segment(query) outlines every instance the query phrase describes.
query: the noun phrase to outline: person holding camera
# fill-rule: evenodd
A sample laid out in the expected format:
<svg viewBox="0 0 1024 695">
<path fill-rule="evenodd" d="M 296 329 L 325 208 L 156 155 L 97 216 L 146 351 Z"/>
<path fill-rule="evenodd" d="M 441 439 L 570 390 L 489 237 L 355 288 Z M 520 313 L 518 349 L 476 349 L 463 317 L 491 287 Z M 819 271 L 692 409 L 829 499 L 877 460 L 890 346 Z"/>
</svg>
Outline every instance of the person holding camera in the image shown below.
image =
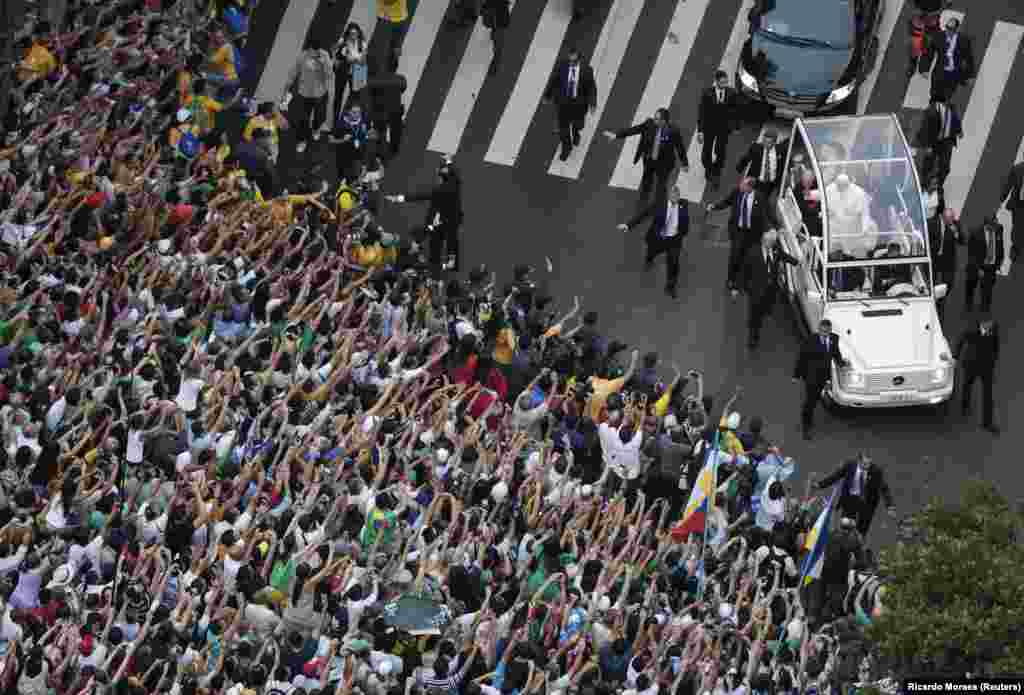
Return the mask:
<svg viewBox="0 0 1024 695">
<path fill-rule="evenodd" d="M 460 263 L 459 229 L 464 217 L 461 196 L 461 177 L 450 157 L 444 157 L 438 170 L 436 184 L 431 188 L 405 194 L 384 196 L 385 200 L 394 203 L 429 201 L 426 225 L 429 247 L 429 263 L 437 277 L 443 271 L 459 272 Z"/>
</svg>

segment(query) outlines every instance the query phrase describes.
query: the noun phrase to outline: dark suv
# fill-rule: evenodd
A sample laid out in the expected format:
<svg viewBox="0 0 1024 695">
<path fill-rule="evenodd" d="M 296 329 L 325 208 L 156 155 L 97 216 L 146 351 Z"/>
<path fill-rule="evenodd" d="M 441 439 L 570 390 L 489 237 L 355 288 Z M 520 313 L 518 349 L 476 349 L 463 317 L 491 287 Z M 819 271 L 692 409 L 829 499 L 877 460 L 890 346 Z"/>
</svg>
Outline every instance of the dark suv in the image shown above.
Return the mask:
<svg viewBox="0 0 1024 695">
<path fill-rule="evenodd" d="M 736 86 L 747 98 L 765 105 L 771 117 L 792 117 L 844 111 L 854 104 L 858 86 L 873 67 L 878 55 L 877 27 L 884 10 L 884 0 L 759 0 L 750 13 L 750 35 L 743 48 L 736 73 Z"/>
</svg>

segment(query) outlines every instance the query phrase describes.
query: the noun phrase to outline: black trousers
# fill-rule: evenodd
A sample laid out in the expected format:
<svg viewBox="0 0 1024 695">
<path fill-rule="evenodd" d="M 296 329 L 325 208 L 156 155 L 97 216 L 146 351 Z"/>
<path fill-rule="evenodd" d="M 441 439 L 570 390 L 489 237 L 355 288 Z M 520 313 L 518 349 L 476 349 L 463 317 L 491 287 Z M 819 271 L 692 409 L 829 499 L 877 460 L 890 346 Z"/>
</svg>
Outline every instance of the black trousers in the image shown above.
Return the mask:
<svg viewBox="0 0 1024 695">
<path fill-rule="evenodd" d="M 587 108 L 586 104 L 564 104 L 558 106 L 557 113 L 558 125 L 560 140 L 562 147 L 566 149 L 571 149 L 573 137 L 576 133 L 580 133 L 584 127 Z"/>
<path fill-rule="evenodd" d="M 399 152 L 404 132 L 404 105 L 400 110 L 390 114 L 385 118 L 380 118 L 374 119 L 373 124 L 374 128 L 378 131 L 381 141 L 387 143 L 393 156 Z"/>
<path fill-rule="evenodd" d="M 801 423 L 805 430 L 813 429 L 814 415 L 817 406 L 821 398 L 825 383 L 814 380 L 804 380 L 804 398 L 801 411 Z"/>
<path fill-rule="evenodd" d="M 747 253 L 754 243 L 753 236 L 751 232 L 744 230 L 734 230 L 731 235 L 727 274 L 728 282 L 731 287 L 735 285 L 742 269 L 742 265 Z"/>
<path fill-rule="evenodd" d="M 676 288 L 680 271 L 680 258 L 682 247 L 682 236 L 678 235 L 670 239 L 648 238 L 646 244 L 646 250 L 645 265 L 651 265 L 659 255 L 664 254 L 666 259 L 666 268 L 667 272 L 666 283 L 666 288 Z"/>
<path fill-rule="evenodd" d="M 867 504 L 863 497 L 852 495 L 845 495 L 839 499 L 839 506 L 844 517 L 848 517 L 856 522 L 858 532 L 865 538 L 871 526 L 876 509 L 874 507 Z"/>
<path fill-rule="evenodd" d="M 505 45 L 507 27 L 495 27 L 491 29 L 491 37 L 493 48 L 492 66 L 494 70 L 500 65 Z"/>
<path fill-rule="evenodd" d="M 771 314 L 776 303 L 778 291 L 773 285 L 765 291 L 761 296 L 749 296 L 748 331 L 748 338 L 750 342 L 755 343 L 759 342 L 761 329 L 765 317 Z"/>
<path fill-rule="evenodd" d="M 985 312 L 991 309 L 994 285 L 996 281 L 996 268 L 992 266 L 977 266 L 970 263 L 966 269 L 965 300 L 968 307 L 973 306 L 975 292 L 980 284 L 981 304 L 981 310 Z"/>
<path fill-rule="evenodd" d="M 402 22 L 393 22 L 378 18 L 375 31 L 371 40 L 369 53 L 374 57 L 374 63 L 377 71 L 397 71 L 404 41 L 409 28 L 411 17 Z"/>
<path fill-rule="evenodd" d="M 460 260 L 459 223 L 443 222 L 429 232 L 428 245 L 428 260 L 431 267 L 439 274 L 448 255 L 454 257 L 454 268 L 450 269 L 457 273 L 459 269 Z"/>
<path fill-rule="evenodd" d="M 947 73 L 942 66 L 943 56 L 937 57 L 937 63 L 932 71 L 931 98 L 943 98 L 950 101 L 960 84 L 961 80 L 959 72 Z"/>
<path fill-rule="evenodd" d="M 1019 225 L 1024 225 L 1024 205 L 1011 209 L 1011 246 L 1010 253 L 1011 261 L 1016 262 L 1018 250 L 1017 232 L 1020 228 Z"/>
<path fill-rule="evenodd" d="M 980 380 L 982 388 L 982 421 L 985 426 L 992 426 L 994 406 L 993 399 L 993 380 L 994 372 L 991 368 L 987 369 L 979 369 L 966 366 L 963 373 L 962 396 L 962 407 L 965 412 L 969 412 L 971 404 L 973 387 L 976 380 Z"/>
<path fill-rule="evenodd" d="M 311 137 L 312 133 L 320 128 L 327 118 L 327 94 L 317 99 L 304 97 L 295 93 L 294 100 L 294 105 L 297 117 L 295 123 L 297 142 L 307 142 Z"/>
<path fill-rule="evenodd" d="M 717 130 L 708 130 L 704 132 L 702 146 L 701 161 L 705 171 L 706 178 L 713 179 L 720 178 L 726 157 L 729 134 L 728 128 Z"/>
<path fill-rule="evenodd" d="M 640 191 L 645 199 L 652 191 L 652 189 L 659 191 L 666 191 L 669 184 L 669 180 L 674 169 L 666 169 L 664 165 L 660 165 L 652 160 L 646 158 L 642 160 L 643 162 L 643 173 L 641 181 Z"/>
</svg>

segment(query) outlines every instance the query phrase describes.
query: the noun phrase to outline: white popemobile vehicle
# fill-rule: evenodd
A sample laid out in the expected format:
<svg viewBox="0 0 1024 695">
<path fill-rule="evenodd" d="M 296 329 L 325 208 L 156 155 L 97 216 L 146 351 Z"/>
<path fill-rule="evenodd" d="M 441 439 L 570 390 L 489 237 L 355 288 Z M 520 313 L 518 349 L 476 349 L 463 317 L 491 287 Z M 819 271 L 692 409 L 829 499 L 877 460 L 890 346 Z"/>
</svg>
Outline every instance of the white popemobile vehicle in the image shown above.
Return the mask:
<svg viewBox="0 0 1024 695">
<path fill-rule="evenodd" d="M 895 115 L 797 119 L 793 125 L 785 172 L 777 197 L 781 244 L 800 263 L 786 267 L 784 281 L 791 300 L 810 331 L 824 318 L 831 320 L 849 367 L 833 367 L 832 379 L 823 394 L 835 405 L 860 408 L 941 404 L 952 396 L 956 369 L 937 313 L 936 301 L 944 298 L 948 289 L 944 283 L 933 287 L 925 207 L 910 147 Z"/>
</svg>

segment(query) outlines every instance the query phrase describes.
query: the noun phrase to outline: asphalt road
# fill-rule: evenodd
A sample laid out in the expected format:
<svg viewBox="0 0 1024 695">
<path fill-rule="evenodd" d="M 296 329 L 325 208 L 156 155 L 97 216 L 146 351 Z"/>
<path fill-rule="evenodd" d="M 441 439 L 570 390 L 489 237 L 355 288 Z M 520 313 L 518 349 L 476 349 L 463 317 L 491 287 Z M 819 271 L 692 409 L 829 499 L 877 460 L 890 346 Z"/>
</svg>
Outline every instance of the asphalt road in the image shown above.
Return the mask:
<svg viewBox="0 0 1024 695">
<path fill-rule="evenodd" d="M 720 405 L 738 385 L 745 391 L 737 409 L 745 416 L 763 415 L 769 436 L 798 461 L 797 487 L 801 490 L 808 474 L 826 474 L 845 457 L 864 449 L 885 467 L 900 514 L 912 512 L 929 497 L 956 498 L 961 482 L 974 475 L 994 482 L 1012 498 L 1018 497 L 1020 473 L 1012 468 L 1013 426 L 1024 420 L 1024 372 L 1014 359 L 1015 347 L 1024 343 L 1024 324 L 1017 300 L 1022 288 L 1019 268 L 996 284 L 995 314 L 1002 326 L 1005 348 L 996 383 L 997 420 L 1005 432 L 996 439 L 953 407 L 946 414 L 932 409 L 896 409 L 818 414 L 817 438 L 803 442 L 798 428 L 801 388 L 790 380 L 799 338 L 795 314 L 783 305 L 764 329 L 761 348 L 753 355 L 745 347 L 746 301 L 731 302 L 723 287 L 726 261 L 724 215 L 705 219 L 697 205 L 691 205 L 692 230 L 685 246 L 678 301 L 663 295 L 664 267 L 644 273 L 642 230 L 624 236 L 614 228 L 634 210 L 637 192 L 607 185 L 621 149 L 595 137 L 578 180 L 552 176 L 546 173 L 557 141 L 552 108 L 541 105 L 534 118 L 523 122 L 526 135 L 514 167 L 485 162 L 491 136 L 515 86 L 544 4 L 521 1 L 514 10 L 503 69 L 484 83 L 465 129 L 456 158 L 464 177 L 466 223 L 462 235 L 465 267 L 486 263 L 505 282 L 515 262 L 532 263 L 543 277 L 546 257 L 551 259 L 555 271 L 543 279 L 564 308 L 579 294 L 585 308 L 599 311 L 601 328 L 643 351 L 656 349 L 664 361 L 702 370 Z M 470 36 L 467 30 L 444 30 L 435 41 L 413 102 L 408 106 L 405 142 L 400 156 L 388 168 L 384 187 L 389 193 L 430 185 L 439 157 L 425 150 Z M 631 122 L 669 26 L 675 2 L 648 2 L 638 21 L 614 85 L 598 84 L 599 94 L 610 94 L 597 129 L 621 127 Z M 963 212 L 969 226 L 995 207 L 1002 177 L 1013 162 L 1024 132 L 1018 115 L 1024 105 L 1024 59 L 1018 54 Z M 741 5 L 740 0 L 715 0 L 704 18 L 675 93 L 664 95 L 688 141 L 695 122 L 697 94 L 719 62 Z M 907 8 L 903 8 L 867 107 L 870 112 L 900 111 L 908 87 L 904 72 Z M 979 28 L 974 47 L 980 60 L 995 20 L 1024 25 L 1024 5 L 1014 0 L 988 0 L 971 7 L 964 29 Z M 265 1 L 255 17 L 251 46 L 254 75 L 269 54 L 283 7 Z M 340 0 L 319 5 L 309 31 L 323 40 L 335 41 L 353 1 Z M 606 1 L 592 16 L 570 26 L 560 48 L 576 45 L 587 55 L 593 51 L 608 11 Z M 322 162 L 330 173 L 333 159 L 326 144 L 316 144 L 296 159 L 286 138 L 282 147 L 282 167 L 292 179 Z M 382 215 L 383 226 L 400 232 L 422 222 L 425 211 L 421 206 L 387 206 Z M 962 274 L 948 304 L 946 334 L 953 340 L 970 324 L 963 314 Z M 758 134 L 752 126 L 731 138 L 728 168 Z M 895 524 L 881 517 L 872 529 L 873 543 L 892 541 Z M 900 114 L 909 126 L 919 116 L 911 111 Z M 957 97 L 962 110 L 970 94 L 965 90 Z"/>
</svg>

